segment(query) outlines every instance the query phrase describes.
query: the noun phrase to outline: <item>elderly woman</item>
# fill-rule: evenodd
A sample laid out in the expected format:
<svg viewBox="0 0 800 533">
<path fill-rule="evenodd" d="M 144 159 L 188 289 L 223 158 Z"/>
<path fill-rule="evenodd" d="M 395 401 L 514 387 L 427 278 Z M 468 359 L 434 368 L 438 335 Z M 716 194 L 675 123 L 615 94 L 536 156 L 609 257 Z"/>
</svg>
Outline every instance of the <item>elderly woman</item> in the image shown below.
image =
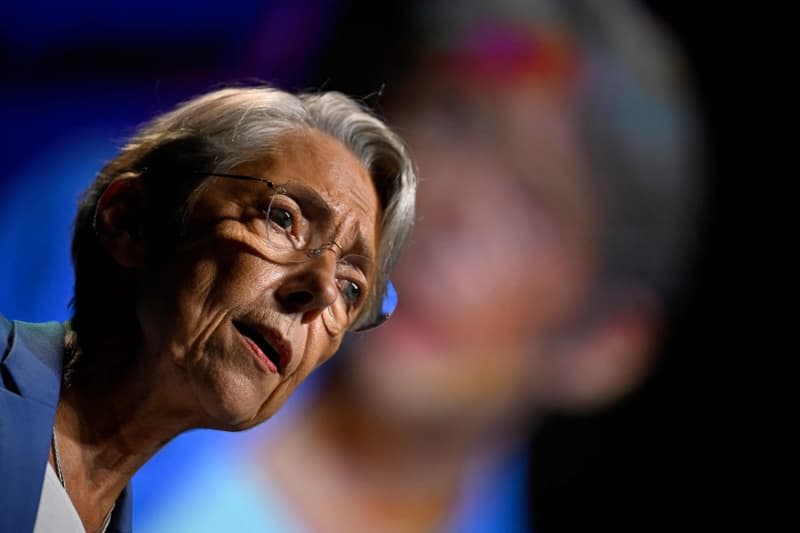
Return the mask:
<svg viewBox="0 0 800 533">
<path fill-rule="evenodd" d="M 335 354 L 346 331 L 365 329 L 379 324 L 391 312 L 395 297 L 386 277 L 412 227 L 416 178 L 402 142 L 380 121 L 338 92 L 294 96 L 272 88 L 224 89 L 196 98 L 147 124 L 99 174 L 80 204 L 73 237 L 75 276 L 74 316 L 69 323 L 28 324 L 0 319 L 0 334 L 3 338 L 0 392 L 0 531 L 130 531 L 130 494 L 126 487 L 132 475 L 170 439 L 192 428 L 247 429 L 269 418 L 312 370 Z"/>
</svg>

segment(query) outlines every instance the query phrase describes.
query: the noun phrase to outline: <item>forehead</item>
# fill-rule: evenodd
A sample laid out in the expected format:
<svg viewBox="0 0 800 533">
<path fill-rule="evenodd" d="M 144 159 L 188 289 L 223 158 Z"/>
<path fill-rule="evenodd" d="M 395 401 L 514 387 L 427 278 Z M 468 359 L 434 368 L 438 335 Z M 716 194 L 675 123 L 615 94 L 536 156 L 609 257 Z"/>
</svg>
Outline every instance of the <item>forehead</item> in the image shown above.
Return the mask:
<svg viewBox="0 0 800 533">
<path fill-rule="evenodd" d="M 370 192 L 374 193 L 374 185 L 367 170 L 355 155 L 342 143 L 328 134 L 312 129 L 289 132 L 279 137 L 272 151 L 273 156 L 271 161 L 254 166 L 263 170 L 267 170 L 274 176 L 281 176 L 314 188 L 319 192 L 340 190 L 342 186 L 352 187 L 362 193 Z"/>
<path fill-rule="evenodd" d="M 375 185 L 368 171 L 356 156 L 342 143 L 328 134 L 312 129 L 287 132 L 279 138 L 271 150 L 271 155 L 268 160 L 242 165 L 232 170 L 238 174 L 244 174 L 270 180 L 277 184 L 297 185 L 314 190 L 332 211 L 337 224 L 344 224 L 349 227 L 355 226 L 372 246 L 376 246 L 376 229 L 379 223 L 380 207 Z"/>
</svg>

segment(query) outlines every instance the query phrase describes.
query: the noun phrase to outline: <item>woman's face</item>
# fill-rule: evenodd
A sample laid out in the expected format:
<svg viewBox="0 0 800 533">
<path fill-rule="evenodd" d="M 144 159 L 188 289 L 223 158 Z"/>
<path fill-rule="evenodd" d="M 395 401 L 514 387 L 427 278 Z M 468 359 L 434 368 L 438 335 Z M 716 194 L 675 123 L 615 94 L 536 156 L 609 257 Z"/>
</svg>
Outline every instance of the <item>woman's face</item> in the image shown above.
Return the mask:
<svg viewBox="0 0 800 533">
<path fill-rule="evenodd" d="M 180 386 L 176 387 L 197 410 L 204 426 L 242 430 L 270 417 L 313 369 L 333 355 L 340 345 L 344 331 L 330 315 L 331 305 L 337 298 L 345 298 L 355 311 L 365 300 L 354 296 L 354 282 L 365 295 L 374 277 L 373 260 L 358 265 L 359 278 L 343 277 L 337 259 L 346 254 L 375 258 L 380 207 L 370 175 L 353 154 L 338 141 L 313 129 L 282 136 L 274 153 L 274 160 L 240 166 L 230 173 L 255 177 L 287 187 L 286 200 L 298 209 L 289 217 L 274 204 L 265 217 L 274 190 L 260 182 L 212 177 L 192 200 L 187 221 L 187 236 L 163 272 L 144 286 L 138 309 L 143 331 L 145 351 L 158 354 L 160 365 L 178 371 Z M 289 260 L 277 257 L 266 243 L 274 232 L 301 226 L 316 228 L 313 234 L 337 241 L 337 245 L 313 257 L 302 253 Z"/>
</svg>

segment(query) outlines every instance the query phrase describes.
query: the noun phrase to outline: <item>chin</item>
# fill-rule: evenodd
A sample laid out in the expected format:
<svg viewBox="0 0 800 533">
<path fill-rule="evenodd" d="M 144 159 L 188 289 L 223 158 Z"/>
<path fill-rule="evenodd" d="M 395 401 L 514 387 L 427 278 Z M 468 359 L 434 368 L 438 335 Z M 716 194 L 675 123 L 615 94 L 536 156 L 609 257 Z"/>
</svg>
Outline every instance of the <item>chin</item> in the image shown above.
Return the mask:
<svg viewBox="0 0 800 533">
<path fill-rule="evenodd" d="M 239 431 L 247 429 L 267 419 L 270 415 L 263 414 L 268 410 L 274 412 L 271 406 L 273 402 L 271 398 L 276 386 L 266 388 L 261 384 L 252 383 L 245 379 L 237 379 L 216 387 L 212 393 L 203 395 L 200 400 L 203 411 L 206 415 L 208 428 L 230 431 Z"/>
<path fill-rule="evenodd" d="M 187 370 L 187 376 L 192 384 L 193 398 L 204 427 L 229 431 L 237 431 L 246 429 L 269 417 L 262 414 L 268 410 L 273 411 L 272 405 L 276 403 L 277 392 L 281 384 L 280 376 L 268 373 L 256 363 L 251 353 L 246 349 L 225 339 L 216 339 L 204 347 L 203 352 L 192 358 Z"/>
</svg>

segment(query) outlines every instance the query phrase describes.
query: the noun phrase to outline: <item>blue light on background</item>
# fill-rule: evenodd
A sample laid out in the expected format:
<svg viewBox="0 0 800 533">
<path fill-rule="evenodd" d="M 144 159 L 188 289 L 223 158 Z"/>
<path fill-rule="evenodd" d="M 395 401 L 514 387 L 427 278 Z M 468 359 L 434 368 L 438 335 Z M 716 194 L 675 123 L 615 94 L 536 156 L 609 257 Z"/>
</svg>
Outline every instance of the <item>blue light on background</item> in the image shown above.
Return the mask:
<svg viewBox="0 0 800 533">
<path fill-rule="evenodd" d="M 80 193 L 142 122 L 192 96 L 226 84 L 263 80 L 292 90 L 303 83 L 311 61 L 339 9 L 338 1 L 314 0 L 309 2 L 240 0 L 225 2 L 140 0 L 136 2 L 18 2 L 4 5 L 0 26 L 0 70 L 4 79 L 0 92 L 0 162 L 0 313 L 13 320 L 42 321 L 69 319 L 73 284 L 70 253 L 72 223 Z M 248 438 L 219 432 L 197 431 L 184 434 L 168 445 L 134 477 L 134 523 L 159 523 L 147 514 L 165 491 L 198 465 L 198 459 L 207 449 Z"/>
</svg>

